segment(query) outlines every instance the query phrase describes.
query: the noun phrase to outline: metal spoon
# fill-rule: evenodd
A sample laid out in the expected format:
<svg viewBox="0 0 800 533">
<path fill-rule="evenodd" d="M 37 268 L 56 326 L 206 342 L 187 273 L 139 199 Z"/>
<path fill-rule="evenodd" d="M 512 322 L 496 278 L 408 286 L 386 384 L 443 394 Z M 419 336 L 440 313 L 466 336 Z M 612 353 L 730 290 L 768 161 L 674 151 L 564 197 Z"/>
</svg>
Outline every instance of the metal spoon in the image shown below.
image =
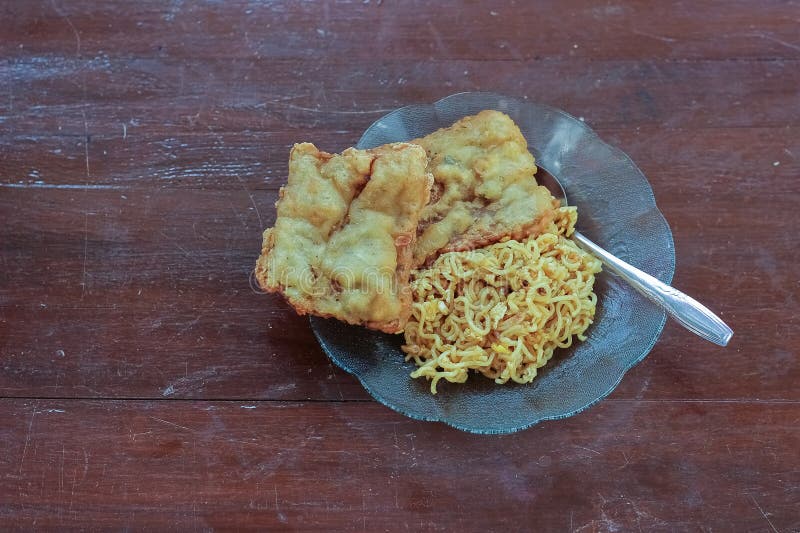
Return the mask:
<svg viewBox="0 0 800 533">
<path fill-rule="evenodd" d="M 596 244 L 576 230 L 572 238 L 578 245 L 598 258 L 610 271 L 614 272 L 651 301 L 666 310 L 669 315 L 686 328 L 697 335 L 720 346 L 726 346 L 733 334 L 732 330 L 717 316 L 707 308 L 692 298 L 616 257 Z M 561 201 L 563 205 L 567 205 L 566 193 L 556 178 L 546 172 L 541 172 L 536 176 L 538 182 L 548 188 L 552 195 Z"/>
</svg>

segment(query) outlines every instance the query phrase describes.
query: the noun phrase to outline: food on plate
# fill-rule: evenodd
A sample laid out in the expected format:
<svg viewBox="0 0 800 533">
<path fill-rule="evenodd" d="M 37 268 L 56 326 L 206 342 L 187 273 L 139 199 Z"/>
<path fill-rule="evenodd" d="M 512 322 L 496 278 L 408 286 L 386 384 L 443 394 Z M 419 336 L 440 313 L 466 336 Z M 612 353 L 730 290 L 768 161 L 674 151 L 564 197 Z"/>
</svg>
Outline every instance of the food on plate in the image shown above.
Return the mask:
<svg viewBox="0 0 800 533">
<path fill-rule="evenodd" d="M 298 313 L 329 317 L 391 333 L 401 332 L 410 313 L 411 293 L 408 285 L 417 226 L 422 209 L 429 201 L 432 178 L 426 171 L 427 160 L 425 151 L 417 145 L 405 143 L 390 144 L 371 150 L 347 149 L 339 155 L 324 153 L 308 142 L 294 145 L 290 154 L 288 184 L 280 190 L 275 226 L 264 231 L 262 252 L 257 262 L 255 277 L 265 291 L 281 292 Z"/>
<path fill-rule="evenodd" d="M 280 190 L 275 226 L 264 231 L 262 249 L 254 274 L 263 290 L 281 293 L 299 313 L 333 318 L 389 333 L 404 333 L 406 359 L 418 365 L 411 377 L 429 379 L 432 394 L 441 379 L 462 384 L 473 370 L 499 383 L 530 383 L 559 347 L 570 347 L 574 337 L 582 340 L 595 315 L 596 297 L 592 288 L 601 263 L 570 240 L 578 216 L 575 207 L 563 207 L 534 177 L 537 169 L 524 137 L 510 116 L 488 109 L 417 140 L 364 150 L 350 148 L 338 155 L 324 153 L 309 143 L 296 144 L 290 152 L 288 184 Z"/>
<path fill-rule="evenodd" d="M 546 188 L 538 185 L 533 176 L 537 169 L 524 137 L 518 127 L 508 115 L 495 110 L 485 110 L 475 115 L 463 118 L 448 128 L 441 129 L 422 138 L 411 141 L 425 148 L 429 158 L 428 169 L 435 181 L 430 204 L 424 209 L 420 218 L 417 243 L 414 247 L 414 266 L 430 263 L 440 254 L 445 252 L 469 250 L 494 243 L 504 238 L 520 239 L 539 232 L 549 224 L 558 205 Z"/>
<path fill-rule="evenodd" d="M 594 277 L 601 269 L 600 261 L 582 250 L 568 237 L 573 233 L 577 215 L 575 207 L 561 207 L 543 233 L 520 241 L 511 239 L 472 251 L 446 253 L 438 257 L 430 267 L 413 272 L 411 284 L 413 299 L 412 316 L 405 328 L 405 342 L 402 349 L 419 367 L 410 375 L 415 378 L 424 377 L 431 381 L 431 392 L 435 394 L 440 379 L 460 383 L 466 382 L 470 370 L 477 371 L 500 384 L 508 382 L 529 383 L 552 356 L 555 348 L 571 346 L 574 336 L 585 341 L 584 333 L 593 320 L 597 299 L 593 291 Z"/>
</svg>

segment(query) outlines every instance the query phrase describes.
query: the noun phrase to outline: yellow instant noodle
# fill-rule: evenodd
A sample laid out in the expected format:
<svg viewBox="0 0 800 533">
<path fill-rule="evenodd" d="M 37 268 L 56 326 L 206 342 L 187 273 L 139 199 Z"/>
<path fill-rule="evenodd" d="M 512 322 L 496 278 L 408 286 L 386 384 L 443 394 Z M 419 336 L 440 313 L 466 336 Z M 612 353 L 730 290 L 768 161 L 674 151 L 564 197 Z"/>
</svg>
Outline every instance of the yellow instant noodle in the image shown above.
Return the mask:
<svg viewBox="0 0 800 533">
<path fill-rule="evenodd" d="M 593 321 L 597 298 L 593 291 L 594 275 L 601 270 L 601 262 L 582 250 L 568 237 L 573 233 L 577 215 L 575 207 L 562 207 L 546 232 L 523 241 L 510 240 L 472 251 L 443 253 L 429 268 L 413 272 L 411 286 L 413 295 L 412 316 L 404 331 L 406 360 L 413 360 L 419 368 L 410 375 L 414 378 L 425 377 L 431 380 L 431 392 L 435 394 L 439 379 L 460 383 L 467 381 L 469 369 L 479 372 L 501 384 L 512 380 L 518 383 L 529 383 L 536 377 L 538 369 L 546 364 L 557 347 L 570 347 L 574 336 L 585 341 L 584 332 Z"/>
</svg>

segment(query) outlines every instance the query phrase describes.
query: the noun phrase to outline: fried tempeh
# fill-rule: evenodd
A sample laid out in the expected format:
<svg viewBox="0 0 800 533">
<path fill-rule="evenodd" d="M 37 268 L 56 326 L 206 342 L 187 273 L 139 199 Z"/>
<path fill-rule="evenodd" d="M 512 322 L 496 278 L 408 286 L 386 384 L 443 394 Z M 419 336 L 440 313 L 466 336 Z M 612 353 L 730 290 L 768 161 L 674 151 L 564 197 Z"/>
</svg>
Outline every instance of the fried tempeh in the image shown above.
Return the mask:
<svg viewBox="0 0 800 533">
<path fill-rule="evenodd" d="M 257 262 L 256 277 L 261 287 L 269 292 L 280 292 L 299 313 L 330 317 L 392 333 L 401 332 L 410 314 L 411 296 L 408 285 L 413 251 L 420 213 L 429 200 L 432 178 L 426 171 L 427 158 L 424 150 L 416 145 L 405 143 L 392 144 L 369 150 L 348 149 L 338 156 L 319 151 L 312 143 L 294 145 L 290 155 L 288 184 L 280 190 L 275 226 L 264 231 L 262 252 Z"/>
<path fill-rule="evenodd" d="M 422 212 L 413 261 L 415 267 L 430 263 L 443 252 L 469 250 L 488 245 L 506 238 L 521 239 L 539 231 L 552 221 L 555 210 L 559 205 L 546 188 L 538 185 L 534 177 L 536 170 L 534 159 L 527 148 L 527 142 L 517 126 L 509 116 L 497 111 L 487 110 L 460 120 L 451 126 L 432 133 L 425 137 L 411 141 L 425 148 L 429 158 L 428 171 L 432 173 L 435 181 L 431 202 Z"/>
</svg>

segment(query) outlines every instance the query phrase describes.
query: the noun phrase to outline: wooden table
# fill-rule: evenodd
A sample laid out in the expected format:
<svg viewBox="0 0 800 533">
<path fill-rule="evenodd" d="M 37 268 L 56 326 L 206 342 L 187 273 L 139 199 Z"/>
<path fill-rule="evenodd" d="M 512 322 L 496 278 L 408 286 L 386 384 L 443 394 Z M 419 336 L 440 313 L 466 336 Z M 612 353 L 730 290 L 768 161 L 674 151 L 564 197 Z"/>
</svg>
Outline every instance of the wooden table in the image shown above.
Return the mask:
<svg viewBox="0 0 800 533">
<path fill-rule="evenodd" d="M 0 529 L 195 530 L 240 529 L 345 530 L 800 531 L 800 232 L 800 3 L 781 1 L 591 3 L 578 0 L 510 3 L 173 1 L 9 0 L 0 5 L 0 496 Z M 390 109 L 467 90 L 490 90 L 554 105 L 586 120 L 604 139 L 629 153 L 647 175 L 676 237 L 676 285 L 717 311 L 736 331 L 728 348 L 715 348 L 670 321 L 651 355 L 629 373 L 611 397 L 578 416 L 503 437 L 478 436 L 406 418 L 373 401 L 354 378 L 334 367 L 315 343 L 306 318 L 297 317 L 280 298 L 254 293 L 247 279 L 260 248 L 260 231 L 274 221 L 277 190 L 286 177 L 288 148 L 307 139 L 332 152 L 354 144 L 368 125 Z"/>
</svg>

